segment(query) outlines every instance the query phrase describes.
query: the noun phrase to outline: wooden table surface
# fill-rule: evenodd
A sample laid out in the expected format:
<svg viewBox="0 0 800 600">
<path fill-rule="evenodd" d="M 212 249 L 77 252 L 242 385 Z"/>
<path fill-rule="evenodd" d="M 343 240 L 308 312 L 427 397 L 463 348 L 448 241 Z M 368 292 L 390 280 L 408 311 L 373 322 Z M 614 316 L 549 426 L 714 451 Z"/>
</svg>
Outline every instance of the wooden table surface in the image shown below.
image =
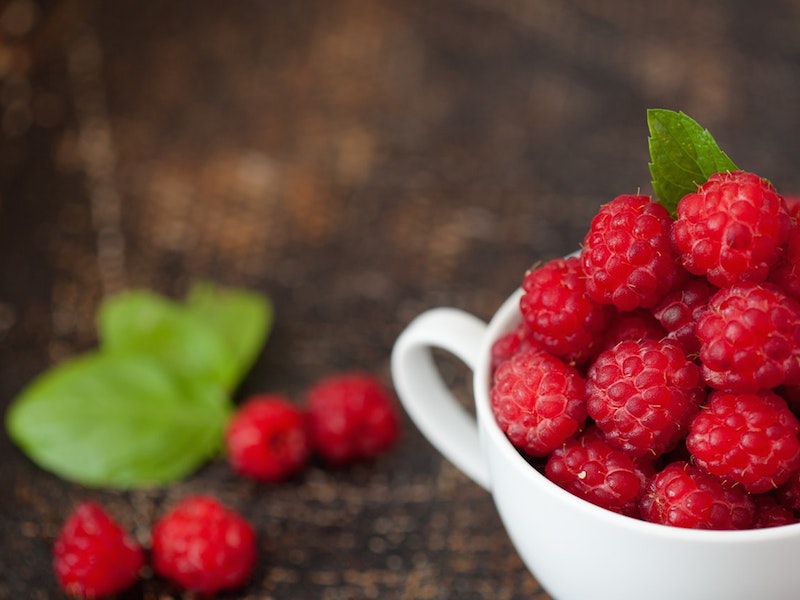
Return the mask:
<svg viewBox="0 0 800 600">
<path fill-rule="evenodd" d="M 784 193 L 800 192 L 800 3 L 703 0 L 645 3 L 632 0 L 397 0 L 194 2 L 13 0 L 0 2 L 0 403 L 3 412 L 27 382 L 47 368 L 96 344 L 94 314 L 103 297 L 138 286 L 178 297 L 199 277 L 263 292 L 273 299 L 278 313 L 271 338 L 236 397 L 264 391 L 284 393 L 299 401 L 308 385 L 326 375 L 349 370 L 369 370 L 388 382 L 392 342 L 414 315 L 434 306 L 455 306 L 487 320 L 533 262 L 575 250 L 596 208 L 620 193 L 650 192 L 645 108 L 682 109 L 706 126 L 738 165 L 766 176 Z M 375 462 L 337 470 L 315 463 L 295 481 L 273 486 L 238 479 L 223 460 L 214 460 L 188 479 L 161 488 L 125 492 L 81 487 L 42 471 L 0 433 L 0 598 L 60 598 L 51 566 L 51 544 L 72 505 L 84 499 L 98 499 L 145 544 L 152 521 L 168 506 L 190 493 L 211 493 L 244 513 L 259 531 L 259 562 L 249 587 L 221 598 L 336 599 L 547 599 L 547 595 L 523 566 L 500 524 L 489 495 L 440 457 L 404 415 L 401 444 Z M 150 573 L 122 598 L 191 598 Z M 445 375 L 466 403 L 469 392 L 468 373 L 456 360 L 440 357 Z"/>
</svg>

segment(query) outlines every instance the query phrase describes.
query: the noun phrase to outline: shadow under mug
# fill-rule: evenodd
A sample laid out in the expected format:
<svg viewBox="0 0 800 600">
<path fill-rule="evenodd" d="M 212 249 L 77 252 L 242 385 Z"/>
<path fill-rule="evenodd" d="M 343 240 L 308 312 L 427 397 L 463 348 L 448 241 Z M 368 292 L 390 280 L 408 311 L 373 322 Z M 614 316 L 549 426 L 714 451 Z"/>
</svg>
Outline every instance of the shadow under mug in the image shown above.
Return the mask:
<svg viewBox="0 0 800 600">
<path fill-rule="evenodd" d="M 471 479 L 490 492 L 505 529 L 523 561 L 543 588 L 557 600 L 796 600 L 800 599 L 800 524 L 744 531 L 708 531 L 684 529 L 645 522 L 599 508 L 561 489 L 532 467 L 508 440 L 494 420 L 489 399 L 491 379 L 491 347 L 494 340 L 513 329 L 519 321 L 520 289 L 508 298 L 488 325 L 474 316 L 454 308 L 433 308 L 414 319 L 399 336 L 392 351 L 392 376 L 400 401 L 414 423 L 436 449 Z M 443 381 L 431 354 L 434 347 L 455 355 L 472 370 L 475 417 L 466 411 Z"/>
</svg>

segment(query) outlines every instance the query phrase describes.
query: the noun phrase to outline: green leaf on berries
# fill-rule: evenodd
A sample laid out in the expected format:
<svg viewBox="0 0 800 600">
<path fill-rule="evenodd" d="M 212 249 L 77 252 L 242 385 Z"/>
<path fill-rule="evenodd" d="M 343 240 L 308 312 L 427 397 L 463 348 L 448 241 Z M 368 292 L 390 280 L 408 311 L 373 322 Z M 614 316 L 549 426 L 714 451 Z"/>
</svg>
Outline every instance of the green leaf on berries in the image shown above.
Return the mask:
<svg viewBox="0 0 800 600">
<path fill-rule="evenodd" d="M 66 479 L 90 486 L 125 488 L 159 485 L 185 477 L 220 450 L 223 434 L 223 429 L 231 409 L 224 389 L 205 380 L 199 380 L 172 369 L 160 357 L 144 354 L 113 354 L 93 352 L 60 364 L 39 377 L 20 394 L 7 413 L 6 426 L 11 439 L 38 465 Z"/>
<path fill-rule="evenodd" d="M 650 133 L 649 146 L 651 161 L 649 165 L 652 178 L 653 190 L 658 201 L 674 215 L 678 203 L 684 195 L 695 192 L 714 173 L 738 170 L 736 166 L 731 160 L 719 147 L 709 132 L 684 113 L 663 109 L 648 109 L 647 114 L 647 122 Z"/>
</svg>

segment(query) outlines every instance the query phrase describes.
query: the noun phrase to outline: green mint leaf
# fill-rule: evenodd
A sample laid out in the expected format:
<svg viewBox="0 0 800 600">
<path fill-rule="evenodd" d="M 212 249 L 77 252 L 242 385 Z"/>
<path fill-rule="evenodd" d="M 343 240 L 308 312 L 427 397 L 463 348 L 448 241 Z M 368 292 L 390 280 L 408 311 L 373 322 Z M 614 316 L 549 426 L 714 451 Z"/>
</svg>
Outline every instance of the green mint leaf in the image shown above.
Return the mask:
<svg viewBox="0 0 800 600">
<path fill-rule="evenodd" d="M 649 148 L 651 160 L 649 164 L 653 189 L 658 201 L 674 215 L 678 203 L 684 195 L 695 192 L 711 175 L 718 172 L 733 171 L 738 169 L 728 156 L 721 150 L 709 132 L 684 113 L 661 109 L 648 109 L 647 114 L 647 121 L 650 134 L 649 141 Z"/>
<path fill-rule="evenodd" d="M 223 388 L 170 369 L 159 357 L 140 354 L 119 355 L 94 352 L 65 362 L 41 375 L 16 398 L 6 416 L 6 427 L 9 435 L 31 459 L 42 467 L 66 479 L 90 486 L 125 488 L 159 485 L 185 477 L 220 450 L 224 426 L 231 410 Z"/>
<path fill-rule="evenodd" d="M 233 375 L 235 379 L 240 380 L 252 366 L 269 335 L 274 319 L 274 307 L 268 298 L 254 293 L 217 286 L 209 282 L 199 282 L 191 288 L 187 297 L 187 304 L 190 312 L 216 331 L 225 342 L 235 362 Z"/>
<path fill-rule="evenodd" d="M 50 369 L 33 381 L 13 402 L 7 414 L 6 427 L 11 438 L 36 464 L 62 477 L 90 486 L 129 488 L 163 484 L 185 477 L 220 449 L 225 423 L 232 409 L 230 394 L 252 365 L 271 329 L 274 309 L 267 298 L 252 293 L 218 287 L 206 282 L 193 287 L 186 302 L 176 302 L 145 290 L 130 291 L 105 301 L 98 314 L 99 349 Z"/>
<path fill-rule="evenodd" d="M 101 351 L 114 354 L 141 353 L 157 357 L 175 369 L 200 379 L 221 384 L 225 389 L 230 390 L 236 385 L 239 371 L 236 361 L 227 344 L 214 327 L 186 309 L 183 305 L 148 291 L 136 290 L 123 293 L 104 302 L 99 311 L 98 324 Z"/>
</svg>

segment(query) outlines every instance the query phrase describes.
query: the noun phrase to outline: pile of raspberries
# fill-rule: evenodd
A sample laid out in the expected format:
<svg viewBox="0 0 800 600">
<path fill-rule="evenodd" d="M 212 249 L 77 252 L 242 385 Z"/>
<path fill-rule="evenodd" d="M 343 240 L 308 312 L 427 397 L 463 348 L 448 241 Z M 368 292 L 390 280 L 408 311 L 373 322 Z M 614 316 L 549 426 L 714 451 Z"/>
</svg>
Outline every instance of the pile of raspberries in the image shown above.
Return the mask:
<svg viewBox="0 0 800 600">
<path fill-rule="evenodd" d="M 751 529 L 791 524 L 800 520 L 800 279 L 800 198 L 783 197 L 768 181 L 750 172 L 717 173 L 678 203 L 675 215 L 646 195 L 622 195 L 602 206 L 592 221 L 579 253 L 532 267 L 523 278 L 519 326 L 493 344 L 493 379 L 490 396 L 495 419 L 513 445 L 554 483 L 588 502 L 630 517 L 670 526 L 703 529 Z"/>
</svg>

